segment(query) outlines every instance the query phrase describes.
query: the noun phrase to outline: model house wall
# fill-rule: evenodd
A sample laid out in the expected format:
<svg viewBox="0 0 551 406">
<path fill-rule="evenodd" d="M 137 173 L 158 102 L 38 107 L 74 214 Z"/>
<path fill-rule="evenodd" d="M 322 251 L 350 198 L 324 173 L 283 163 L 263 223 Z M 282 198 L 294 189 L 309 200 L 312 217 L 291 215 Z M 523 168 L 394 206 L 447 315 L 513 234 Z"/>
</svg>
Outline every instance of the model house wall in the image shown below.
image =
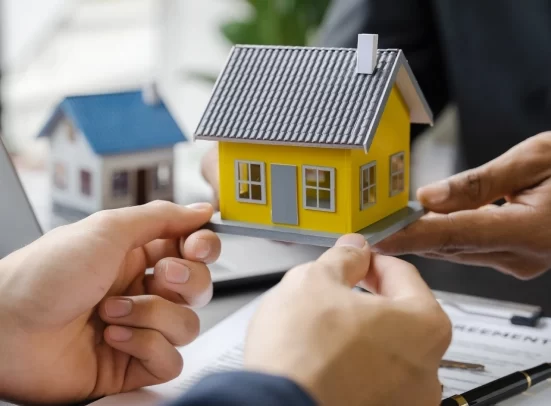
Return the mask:
<svg viewBox="0 0 551 406">
<path fill-rule="evenodd" d="M 173 200 L 173 181 L 174 175 L 173 171 L 174 153 L 173 148 L 163 149 L 104 157 L 102 165 L 102 208 L 107 209 L 135 205 L 138 193 L 138 170 L 145 170 L 145 191 L 148 200 Z M 114 185 L 116 175 L 122 173 L 127 175 L 127 194 L 120 186 Z"/>
<path fill-rule="evenodd" d="M 54 204 L 61 204 L 72 209 L 86 213 L 92 213 L 101 209 L 101 158 L 95 155 L 83 134 L 66 119 L 62 119 L 53 131 L 51 142 L 51 158 L 50 163 L 51 167 L 52 197 Z"/>
<path fill-rule="evenodd" d="M 344 233 L 357 231 L 383 218 L 407 205 L 409 190 L 409 115 L 408 110 L 396 86 L 390 95 L 373 142 L 367 155 L 363 149 L 327 148 L 317 148 L 287 145 L 255 144 L 236 142 L 221 142 L 219 146 L 220 162 L 220 188 L 221 214 L 224 219 L 268 225 L 276 225 L 322 231 Z M 250 202 L 239 201 L 237 197 L 239 186 L 237 162 L 257 162 L 263 164 L 262 179 L 251 179 L 260 184 L 265 196 L 264 201 Z M 273 223 L 274 200 L 278 198 L 274 193 L 296 196 L 298 220 L 297 226 Z M 294 167 L 296 175 L 296 184 L 291 181 L 274 191 L 272 185 L 272 163 Z M 371 182 L 375 189 L 376 202 L 362 202 L 361 198 L 364 190 L 369 194 L 370 185 L 363 186 L 361 180 L 361 167 L 374 163 L 376 178 L 375 182 Z M 393 154 L 403 154 L 403 161 L 400 178 L 400 193 L 391 193 L 391 181 L 390 159 Z M 308 168 L 320 168 L 324 176 L 333 173 L 334 179 L 329 192 L 318 188 L 329 185 L 329 179 L 325 179 L 316 186 L 309 187 L 304 183 Z M 316 199 L 319 192 L 331 197 L 331 205 L 312 210 L 305 205 L 306 199 Z"/>
<path fill-rule="evenodd" d="M 349 151 L 352 169 L 348 183 L 352 186 L 349 197 L 352 204 L 351 209 L 352 232 L 358 231 L 370 224 L 383 218 L 407 205 L 409 197 L 410 173 L 410 123 L 408 109 L 400 94 L 399 90 L 394 86 L 384 111 L 372 144 L 367 155 L 363 150 L 354 149 Z M 365 184 L 359 187 L 362 183 L 360 167 L 376 161 L 376 203 L 362 210 L 362 198 L 360 194 L 365 188 Z M 393 180 L 391 175 L 390 156 L 404 152 L 402 179 L 404 192 L 394 195 L 391 190 Z M 394 181 L 401 181 L 399 171 L 394 171 Z"/>
</svg>

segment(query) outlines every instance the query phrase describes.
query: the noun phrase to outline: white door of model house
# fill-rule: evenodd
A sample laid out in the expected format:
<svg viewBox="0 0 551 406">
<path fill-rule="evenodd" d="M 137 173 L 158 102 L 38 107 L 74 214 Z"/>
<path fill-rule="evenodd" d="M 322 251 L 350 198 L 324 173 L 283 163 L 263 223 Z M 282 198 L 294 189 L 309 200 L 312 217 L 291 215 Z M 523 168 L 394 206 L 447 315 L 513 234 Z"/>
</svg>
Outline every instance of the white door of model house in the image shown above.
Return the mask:
<svg viewBox="0 0 551 406">
<path fill-rule="evenodd" d="M 288 165 L 270 164 L 271 178 L 271 193 L 272 215 L 272 221 L 274 224 L 293 225 L 298 225 L 297 170 L 297 166 Z"/>
</svg>

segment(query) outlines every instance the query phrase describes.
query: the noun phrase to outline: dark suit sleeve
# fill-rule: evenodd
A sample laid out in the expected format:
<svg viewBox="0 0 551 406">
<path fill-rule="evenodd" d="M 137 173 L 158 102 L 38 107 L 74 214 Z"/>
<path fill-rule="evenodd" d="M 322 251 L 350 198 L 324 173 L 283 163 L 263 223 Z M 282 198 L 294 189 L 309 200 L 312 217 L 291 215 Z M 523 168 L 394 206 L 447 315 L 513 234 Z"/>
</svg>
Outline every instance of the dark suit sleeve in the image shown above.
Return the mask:
<svg viewBox="0 0 551 406">
<path fill-rule="evenodd" d="M 285 378 L 257 373 L 240 371 L 212 375 L 204 379 L 191 389 L 180 399 L 169 406 L 285 406 L 289 405 L 298 406 L 316 406 L 315 402 L 308 394 L 292 381 Z"/>
<path fill-rule="evenodd" d="M 356 48 L 358 34 L 363 33 L 379 34 L 379 48 L 398 48 L 403 50 L 406 57 L 435 116 L 439 114 L 449 101 L 449 95 L 436 24 L 430 0 L 333 0 L 320 33 L 319 40 L 320 46 Z M 413 137 L 423 128 L 423 126 L 413 126 L 412 132 Z"/>
</svg>

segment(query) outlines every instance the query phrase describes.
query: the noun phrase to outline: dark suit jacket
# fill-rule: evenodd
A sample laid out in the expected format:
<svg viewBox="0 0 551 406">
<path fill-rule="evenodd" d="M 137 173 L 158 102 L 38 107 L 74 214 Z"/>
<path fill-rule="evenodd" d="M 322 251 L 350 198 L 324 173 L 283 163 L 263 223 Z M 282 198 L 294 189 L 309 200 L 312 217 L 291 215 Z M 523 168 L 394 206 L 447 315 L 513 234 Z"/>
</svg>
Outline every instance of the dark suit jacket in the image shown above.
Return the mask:
<svg viewBox="0 0 551 406">
<path fill-rule="evenodd" d="M 551 0 L 515 0 L 485 1 L 476 0 L 335 0 L 321 34 L 320 45 L 331 46 L 356 47 L 358 33 L 379 33 L 379 47 L 384 48 L 402 48 L 435 114 L 439 114 L 448 103 L 453 102 L 458 108 L 460 129 L 458 170 L 476 167 L 498 156 L 516 144 L 533 135 L 551 129 Z M 410 259 L 417 265 L 433 288 L 540 304 L 551 314 L 551 273 L 531 282 L 521 282 L 491 270 L 417 259 Z M 412 136 L 419 132 L 420 128 L 413 128 Z"/>
<path fill-rule="evenodd" d="M 284 378 L 257 373 L 247 372 L 230 372 L 210 376 L 204 379 L 171 406 L 315 406 L 315 402 L 304 391 L 291 381 Z"/>
</svg>

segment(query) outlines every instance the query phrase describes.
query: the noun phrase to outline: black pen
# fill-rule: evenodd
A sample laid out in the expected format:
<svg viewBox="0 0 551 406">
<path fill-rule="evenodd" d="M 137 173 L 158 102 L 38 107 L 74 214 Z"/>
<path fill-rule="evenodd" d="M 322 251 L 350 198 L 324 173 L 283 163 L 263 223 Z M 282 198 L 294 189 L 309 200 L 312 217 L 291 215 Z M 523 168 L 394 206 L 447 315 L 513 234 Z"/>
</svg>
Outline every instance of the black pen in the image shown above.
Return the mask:
<svg viewBox="0 0 551 406">
<path fill-rule="evenodd" d="M 524 371 L 516 372 L 474 389 L 459 395 L 453 396 L 442 401 L 441 406 L 484 406 L 493 405 L 526 391 L 531 387 L 541 382 L 551 378 L 551 363 L 546 363 Z"/>
</svg>

